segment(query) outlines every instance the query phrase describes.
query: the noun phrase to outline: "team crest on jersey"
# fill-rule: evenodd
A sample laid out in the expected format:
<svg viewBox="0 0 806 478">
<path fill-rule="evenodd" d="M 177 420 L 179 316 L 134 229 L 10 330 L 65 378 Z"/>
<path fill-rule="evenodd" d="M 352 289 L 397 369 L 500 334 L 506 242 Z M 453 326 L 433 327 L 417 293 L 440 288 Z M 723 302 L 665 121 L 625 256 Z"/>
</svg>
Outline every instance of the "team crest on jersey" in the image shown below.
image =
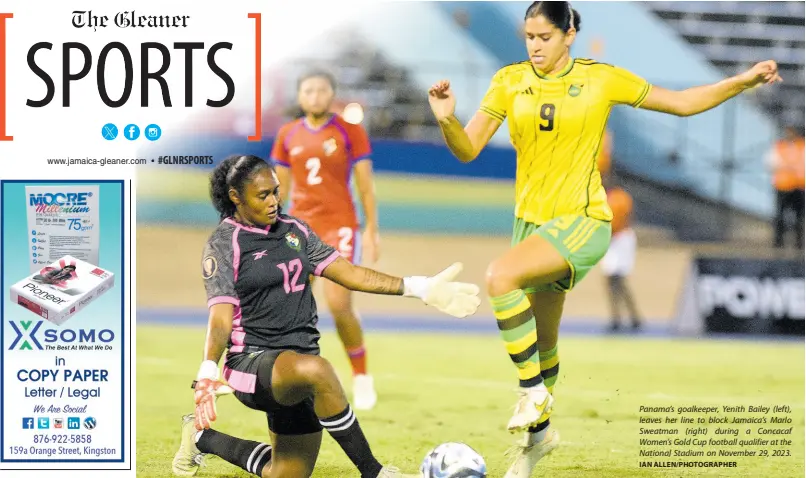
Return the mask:
<svg viewBox="0 0 806 478">
<path fill-rule="evenodd" d="M 209 255 L 204 258 L 202 262 L 203 274 L 203 279 L 209 279 L 215 275 L 217 271 L 217 262 L 214 256 Z"/>
<path fill-rule="evenodd" d="M 337 143 L 335 138 L 331 138 L 323 142 L 323 148 L 326 155 L 329 156 L 336 152 L 337 148 L 338 148 Z"/>
<path fill-rule="evenodd" d="M 568 93 L 571 97 L 575 97 L 581 94 L 583 86 L 585 85 L 582 84 L 572 84 L 569 89 Z"/>
<path fill-rule="evenodd" d="M 301 250 L 300 249 L 300 241 L 298 237 L 292 232 L 288 232 L 285 236 L 288 246 L 297 251 Z"/>
</svg>

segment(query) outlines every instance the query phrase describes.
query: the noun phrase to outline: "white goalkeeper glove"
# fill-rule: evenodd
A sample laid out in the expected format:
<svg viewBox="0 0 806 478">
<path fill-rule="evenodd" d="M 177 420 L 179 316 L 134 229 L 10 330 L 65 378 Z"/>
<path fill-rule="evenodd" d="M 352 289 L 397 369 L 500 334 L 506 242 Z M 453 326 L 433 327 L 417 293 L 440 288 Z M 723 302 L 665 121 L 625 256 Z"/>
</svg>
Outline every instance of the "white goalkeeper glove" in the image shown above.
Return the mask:
<svg viewBox="0 0 806 478">
<path fill-rule="evenodd" d="M 443 312 L 458 318 L 463 318 L 475 313 L 480 304 L 479 293 L 479 287 L 474 284 L 458 282 L 453 282 L 454 278 L 462 271 L 463 265 L 459 263 L 455 263 L 433 277 L 413 276 L 404 278 L 404 296 L 420 298 L 426 304 L 434 307 Z"/>
<path fill-rule="evenodd" d="M 195 404 L 196 406 L 194 417 L 197 430 L 209 429 L 217 418 L 216 405 L 216 399 L 221 395 L 233 393 L 233 389 L 219 380 L 219 370 L 216 362 L 209 360 L 205 360 L 201 365 L 196 379 L 193 383 Z"/>
</svg>

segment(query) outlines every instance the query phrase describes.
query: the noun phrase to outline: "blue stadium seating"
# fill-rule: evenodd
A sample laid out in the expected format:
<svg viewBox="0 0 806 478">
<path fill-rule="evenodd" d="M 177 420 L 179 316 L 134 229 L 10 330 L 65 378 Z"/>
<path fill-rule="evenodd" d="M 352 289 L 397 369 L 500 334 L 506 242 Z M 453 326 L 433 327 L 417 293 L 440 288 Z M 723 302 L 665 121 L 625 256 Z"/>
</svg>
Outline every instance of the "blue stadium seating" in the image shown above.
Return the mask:
<svg viewBox="0 0 806 478">
<path fill-rule="evenodd" d="M 671 26 L 702 54 L 728 75 L 744 70 L 756 62 L 766 59 L 773 59 L 777 61 L 785 82 L 772 89 L 759 90 L 758 100 L 777 120 L 781 125 L 793 124 L 802 128 L 804 116 L 804 33 L 804 2 L 790 1 L 778 2 L 686 2 L 663 1 L 646 3 L 647 7 Z"/>
</svg>

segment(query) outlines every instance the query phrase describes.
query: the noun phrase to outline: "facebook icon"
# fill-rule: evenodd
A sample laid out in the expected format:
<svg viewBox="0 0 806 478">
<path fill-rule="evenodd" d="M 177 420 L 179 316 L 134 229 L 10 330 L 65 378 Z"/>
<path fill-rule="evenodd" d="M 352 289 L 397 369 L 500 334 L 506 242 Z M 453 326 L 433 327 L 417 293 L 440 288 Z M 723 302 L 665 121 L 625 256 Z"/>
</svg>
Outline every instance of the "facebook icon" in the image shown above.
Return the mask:
<svg viewBox="0 0 806 478">
<path fill-rule="evenodd" d="M 24 417 L 22 420 L 22 428 L 25 429 L 34 429 L 34 419 L 31 417 Z"/>
<path fill-rule="evenodd" d="M 129 140 L 136 140 L 140 134 L 140 130 L 138 126 L 134 124 L 128 124 L 124 129 L 124 133 L 125 137 Z"/>
</svg>

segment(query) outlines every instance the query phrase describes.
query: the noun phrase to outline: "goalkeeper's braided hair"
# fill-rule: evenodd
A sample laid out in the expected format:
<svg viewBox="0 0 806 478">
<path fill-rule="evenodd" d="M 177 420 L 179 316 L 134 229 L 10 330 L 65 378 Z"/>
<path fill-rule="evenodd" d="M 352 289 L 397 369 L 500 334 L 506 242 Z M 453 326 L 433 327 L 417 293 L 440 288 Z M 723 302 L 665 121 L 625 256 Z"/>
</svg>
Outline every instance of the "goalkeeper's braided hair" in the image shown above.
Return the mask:
<svg viewBox="0 0 806 478">
<path fill-rule="evenodd" d="M 257 172 L 267 168 L 273 170 L 273 166 L 255 155 L 233 155 L 228 157 L 216 166 L 210 177 L 209 193 L 214 207 L 219 213 L 221 220 L 234 215 L 236 211 L 236 207 L 229 197 L 229 189 L 234 189 L 240 196 L 243 192 L 244 186 Z"/>
</svg>

